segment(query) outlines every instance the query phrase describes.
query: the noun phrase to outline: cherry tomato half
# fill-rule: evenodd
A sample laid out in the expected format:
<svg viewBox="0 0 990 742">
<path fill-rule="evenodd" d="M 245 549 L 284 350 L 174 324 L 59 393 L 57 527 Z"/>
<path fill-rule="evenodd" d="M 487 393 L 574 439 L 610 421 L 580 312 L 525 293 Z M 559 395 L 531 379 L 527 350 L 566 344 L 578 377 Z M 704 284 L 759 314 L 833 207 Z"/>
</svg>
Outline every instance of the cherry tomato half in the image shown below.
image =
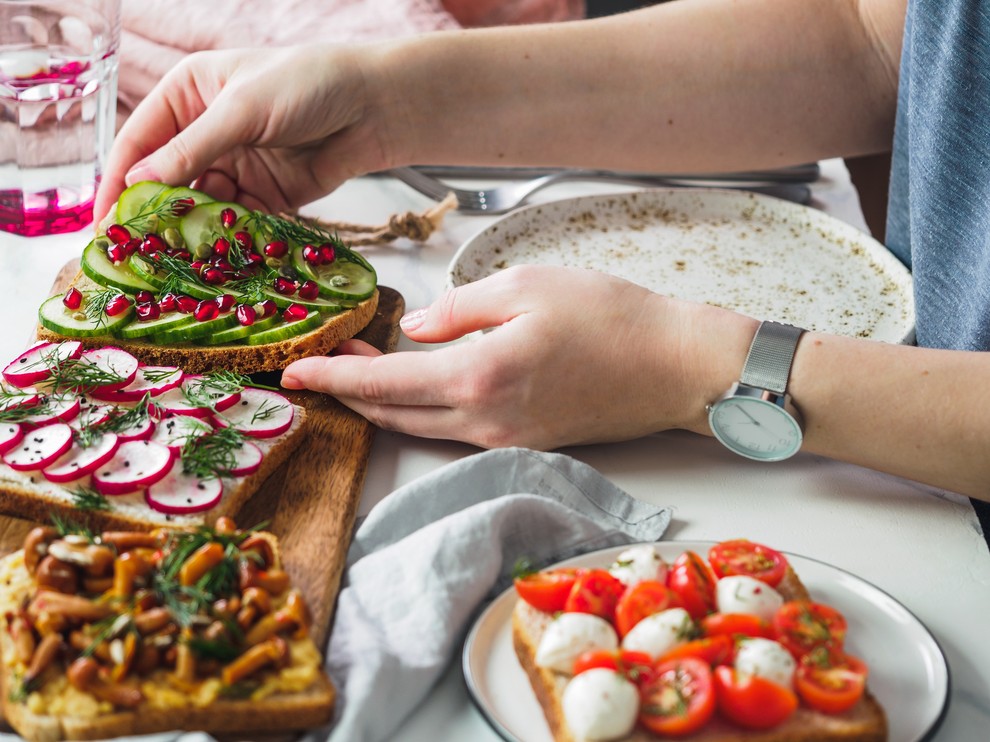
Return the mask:
<svg viewBox="0 0 990 742">
<path fill-rule="evenodd" d="M 620 596 L 625 589 L 624 584 L 604 569 L 591 569 L 579 574 L 568 596 L 564 606 L 564 611 L 587 613 L 597 615 L 611 622 L 614 618 L 616 606 Z"/>
<path fill-rule="evenodd" d="M 669 736 L 685 736 L 693 733 L 702 727 L 713 716 L 715 705 L 711 669 L 705 661 L 690 657 L 686 657 L 656 664 L 655 669 L 655 678 L 641 690 L 640 722 L 654 734 Z"/>
<path fill-rule="evenodd" d="M 799 661 L 804 655 L 818 647 L 826 647 L 832 649 L 841 649 L 846 635 L 847 625 L 845 618 L 838 610 L 824 604 L 807 601 L 790 601 L 780 607 L 772 620 L 775 638 L 789 650 Z"/>
<path fill-rule="evenodd" d="M 575 661 L 573 674 L 577 675 L 590 669 L 601 668 L 615 670 L 640 687 L 651 681 L 655 675 L 654 660 L 648 653 L 628 650 L 599 650 L 584 651 Z"/>
<path fill-rule="evenodd" d="M 680 605 L 680 600 L 676 593 L 662 583 L 646 579 L 626 589 L 620 597 L 615 611 L 615 625 L 620 637 L 624 637 L 639 621 L 648 616 Z"/>
<path fill-rule="evenodd" d="M 731 613 L 713 613 L 701 619 L 700 624 L 702 632 L 705 636 L 727 635 L 734 638 L 742 636 L 747 637 L 774 638 L 774 634 L 771 624 L 767 621 L 753 614 Z"/>
<path fill-rule="evenodd" d="M 691 640 L 678 645 L 660 657 L 657 662 L 663 662 L 669 660 L 686 657 L 694 657 L 702 660 L 713 666 L 729 662 L 733 655 L 735 647 L 733 639 L 727 634 L 718 635 Z"/>
<path fill-rule="evenodd" d="M 716 606 L 715 589 L 716 578 L 707 563 L 694 551 L 685 551 L 676 558 L 668 574 L 668 585 L 679 597 L 682 605 L 694 619 L 698 620 L 707 614 L 715 611 Z"/>
<path fill-rule="evenodd" d="M 772 548 L 744 539 L 736 539 L 722 542 L 710 548 L 708 556 L 711 566 L 718 577 L 733 575 L 746 575 L 762 581 L 771 586 L 776 586 L 784 577 L 788 564 L 786 557 Z"/>
<path fill-rule="evenodd" d="M 581 570 L 574 568 L 557 568 L 530 573 L 514 579 L 514 584 L 517 592 L 521 598 L 534 607 L 544 612 L 553 613 L 563 610 L 567 599 Z"/>
<path fill-rule="evenodd" d="M 840 651 L 819 648 L 805 655 L 799 664 L 795 676 L 795 687 L 799 696 L 808 706 L 826 713 L 841 713 L 849 709 L 857 703 L 864 693 L 868 670 L 866 664 L 856 657 Z"/>
<path fill-rule="evenodd" d="M 790 689 L 759 676 L 737 673 L 734 668 L 724 665 L 714 668 L 713 683 L 719 711 L 728 719 L 745 728 L 758 730 L 769 729 L 782 723 L 794 712 L 798 705 L 798 698 Z"/>
</svg>

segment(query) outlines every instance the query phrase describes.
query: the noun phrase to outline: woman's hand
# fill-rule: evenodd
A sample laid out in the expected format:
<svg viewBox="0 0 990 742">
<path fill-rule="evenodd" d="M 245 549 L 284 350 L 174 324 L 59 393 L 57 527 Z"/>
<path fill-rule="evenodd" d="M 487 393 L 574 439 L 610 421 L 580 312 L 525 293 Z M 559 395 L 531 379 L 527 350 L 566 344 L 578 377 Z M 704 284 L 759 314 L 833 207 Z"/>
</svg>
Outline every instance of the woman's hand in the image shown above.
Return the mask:
<svg viewBox="0 0 990 742">
<path fill-rule="evenodd" d="M 456 289 L 426 309 L 405 315 L 401 324 L 406 335 L 417 342 L 448 342 L 482 329 L 492 331 L 440 349 L 383 355 L 361 341 L 349 341 L 331 358 L 309 358 L 295 362 L 282 373 L 285 388 L 305 388 L 329 393 L 379 426 L 426 437 L 456 439 L 487 447 L 520 445 L 547 450 L 570 444 L 626 439 L 669 428 L 707 429 L 704 405 L 728 387 L 741 366 L 756 326 L 755 321 L 721 309 L 667 299 L 629 282 L 594 271 L 523 265 Z M 706 361 L 707 348 L 720 347 L 719 362 Z"/>
<path fill-rule="evenodd" d="M 324 45 L 279 49 L 206 52 L 190 56 L 168 73 L 154 92 L 140 104 L 119 132 L 95 205 L 97 217 L 104 215 L 126 186 L 141 180 L 157 180 L 172 184 L 187 184 L 199 178 L 199 186 L 218 198 L 237 201 L 251 208 L 277 211 L 299 206 L 326 194 L 348 178 L 389 164 L 388 140 L 390 120 L 378 120 L 368 103 L 365 65 L 375 58 L 372 53 L 359 56 L 346 48 L 329 48 Z"/>
</svg>

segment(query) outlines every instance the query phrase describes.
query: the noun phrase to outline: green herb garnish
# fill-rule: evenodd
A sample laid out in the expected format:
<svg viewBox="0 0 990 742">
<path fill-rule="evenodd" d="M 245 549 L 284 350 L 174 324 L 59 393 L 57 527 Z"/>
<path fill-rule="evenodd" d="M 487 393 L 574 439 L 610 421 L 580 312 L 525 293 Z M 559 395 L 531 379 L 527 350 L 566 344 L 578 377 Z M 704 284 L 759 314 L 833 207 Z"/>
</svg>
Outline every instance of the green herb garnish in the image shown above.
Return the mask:
<svg viewBox="0 0 990 742">
<path fill-rule="evenodd" d="M 92 490 L 81 488 L 74 490 L 70 493 L 72 497 L 74 506 L 80 510 L 91 511 L 108 511 L 112 510 L 112 506 L 108 499 L 102 495 Z"/>
</svg>

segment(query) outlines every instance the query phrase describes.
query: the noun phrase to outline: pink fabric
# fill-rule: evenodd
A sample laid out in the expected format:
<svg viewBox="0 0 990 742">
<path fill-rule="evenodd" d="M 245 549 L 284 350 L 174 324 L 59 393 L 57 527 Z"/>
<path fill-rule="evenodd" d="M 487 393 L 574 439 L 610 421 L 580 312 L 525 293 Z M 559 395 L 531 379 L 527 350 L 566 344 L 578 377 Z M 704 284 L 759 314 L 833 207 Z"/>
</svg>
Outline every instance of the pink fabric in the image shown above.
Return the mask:
<svg viewBox="0 0 990 742">
<path fill-rule="evenodd" d="M 122 108 L 133 108 L 166 72 L 188 53 L 199 50 L 253 46 L 280 46 L 323 39 L 329 42 L 356 42 L 413 35 L 422 32 L 482 26 L 572 20 L 584 15 L 584 0 L 275 0 L 123 0 L 123 24 L 119 89 Z"/>
</svg>

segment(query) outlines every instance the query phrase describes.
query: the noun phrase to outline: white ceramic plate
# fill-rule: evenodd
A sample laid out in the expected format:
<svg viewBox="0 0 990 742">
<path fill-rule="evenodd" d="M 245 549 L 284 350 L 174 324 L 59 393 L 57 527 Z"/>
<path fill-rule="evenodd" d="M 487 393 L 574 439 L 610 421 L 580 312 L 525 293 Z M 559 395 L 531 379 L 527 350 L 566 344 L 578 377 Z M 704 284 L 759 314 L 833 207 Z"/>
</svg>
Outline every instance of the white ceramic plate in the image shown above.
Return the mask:
<svg viewBox="0 0 990 742">
<path fill-rule="evenodd" d="M 787 557 L 814 599 L 838 608 L 848 620 L 848 651 L 862 658 L 870 667 L 869 687 L 886 712 L 891 742 L 914 742 L 928 738 L 938 727 L 948 706 L 950 678 L 946 658 L 934 637 L 909 610 L 878 588 L 845 571 L 812 559 L 788 553 Z M 552 742 L 550 731 L 526 675 L 515 656 L 511 638 L 511 614 L 516 598 L 514 588 L 508 589 L 483 611 L 467 636 L 462 657 L 463 672 L 471 697 L 498 734 L 511 742 Z M 711 542 L 670 541 L 654 544 L 668 563 L 686 549 L 706 554 Z M 563 563 L 580 566 L 608 566 L 626 546 L 593 552 Z"/>
<path fill-rule="evenodd" d="M 805 328 L 896 343 L 913 340 L 914 306 L 910 273 L 883 245 L 851 226 L 817 210 L 770 197 L 735 191 L 708 189 L 659 189 L 620 194 L 587 196 L 531 206 L 513 212 L 476 234 L 457 251 L 449 267 L 448 284 L 457 286 L 477 280 L 514 264 L 537 263 L 591 268 L 618 275 L 662 294 L 731 308 L 754 317 L 789 322 Z"/>
</svg>

